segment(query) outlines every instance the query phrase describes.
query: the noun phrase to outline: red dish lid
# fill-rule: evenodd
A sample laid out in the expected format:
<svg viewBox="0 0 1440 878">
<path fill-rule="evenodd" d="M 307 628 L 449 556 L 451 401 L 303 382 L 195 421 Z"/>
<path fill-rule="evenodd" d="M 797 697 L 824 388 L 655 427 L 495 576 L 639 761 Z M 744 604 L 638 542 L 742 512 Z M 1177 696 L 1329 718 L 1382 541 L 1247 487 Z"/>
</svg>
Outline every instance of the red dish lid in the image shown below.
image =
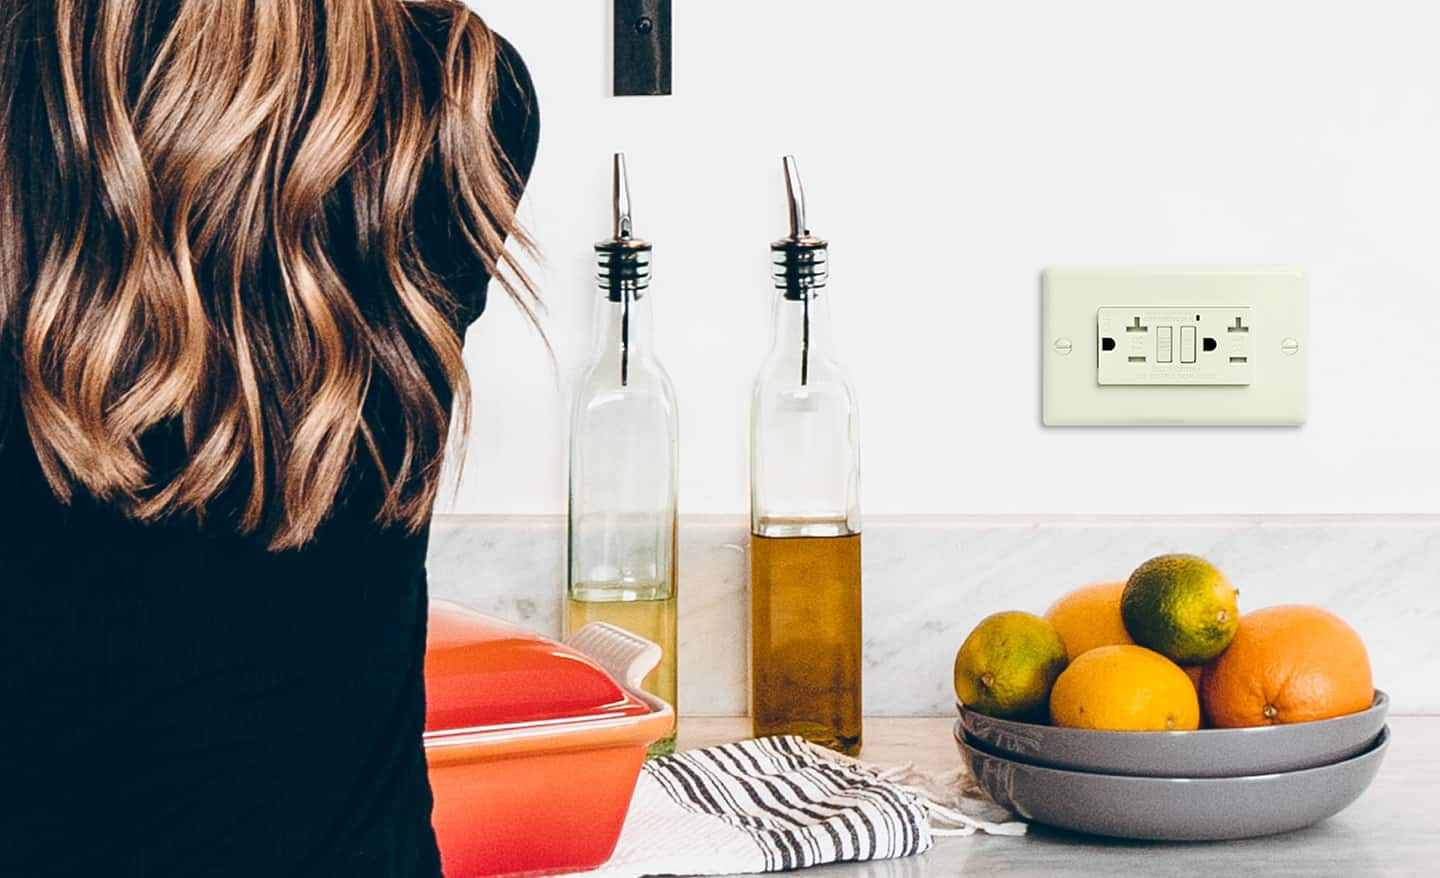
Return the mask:
<svg viewBox="0 0 1440 878">
<path fill-rule="evenodd" d="M 426 733 L 521 725 L 568 719 L 632 716 L 647 713 L 651 708 L 622 688 L 605 670 L 585 655 L 562 644 L 444 600 L 430 602 L 425 670 L 427 710 Z"/>
</svg>

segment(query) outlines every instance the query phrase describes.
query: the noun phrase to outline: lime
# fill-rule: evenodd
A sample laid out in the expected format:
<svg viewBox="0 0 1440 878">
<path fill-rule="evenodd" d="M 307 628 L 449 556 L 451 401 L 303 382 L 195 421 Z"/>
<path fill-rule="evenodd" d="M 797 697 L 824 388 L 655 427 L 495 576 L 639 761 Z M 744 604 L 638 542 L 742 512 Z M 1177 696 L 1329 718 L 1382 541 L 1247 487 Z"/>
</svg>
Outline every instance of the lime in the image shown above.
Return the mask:
<svg viewBox="0 0 1440 878">
<path fill-rule="evenodd" d="M 1051 689 L 1067 663 L 1066 646 L 1055 627 L 1044 618 L 1025 612 L 1003 612 L 986 617 L 972 631 L 957 652 L 954 669 L 954 683 L 957 697 L 968 708 L 989 716 L 1026 721 L 1045 722 Z"/>
<path fill-rule="evenodd" d="M 1137 644 L 1154 650 L 1182 665 L 1201 664 L 1214 658 L 1224 651 L 1233 638 L 1239 622 L 1237 591 L 1216 567 L 1204 559 L 1193 555 L 1171 554 L 1148 560 L 1131 574 L 1121 598 L 1121 614 L 1126 629 Z"/>
</svg>

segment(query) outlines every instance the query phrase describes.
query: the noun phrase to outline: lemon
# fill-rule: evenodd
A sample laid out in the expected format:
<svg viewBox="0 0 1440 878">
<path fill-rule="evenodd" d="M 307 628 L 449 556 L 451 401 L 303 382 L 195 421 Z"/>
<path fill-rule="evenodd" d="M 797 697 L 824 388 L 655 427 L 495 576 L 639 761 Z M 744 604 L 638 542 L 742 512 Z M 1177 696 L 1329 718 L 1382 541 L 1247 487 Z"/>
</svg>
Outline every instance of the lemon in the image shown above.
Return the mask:
<svg viewBox="0 0 1440 878">
<path fill-rule="evenodd" d="M 1058 726 L 1119 731 L 1173 731 L 1198 729 L 1200 722 L 1200 704 L 1194 685 L 1183 669 L 1157 652 L 1135 645 L 1117 645 L 1094 648 L 1079 657 L 1060 675 L 1053 688 L 1050 701 L 1051 721 Z"/>
<path fill-rule="evenodd" d="M 1237 591 L 1215 567 L 1204 559 L 1191 555 L 1163 555 L 1147 561 L 1132 573 L 1121 596 L 1121 613 L 1125 627 L 1136 643 L 1154 650 L 1182 665 L 1201 664 L 1214 658 L 1224 651 L 1234 636 L 1239 623 Z"/>
<path fill-rule="evenodd" d="M 1041 617 L 1022 612 L 1003 612 L 986 617 L 972 631 L 957 652 L 954 669 L 954 684 L 958 700 L 971 709 L 990 716 L 1027 721 L 1044 722 L 1052 686 L 1067 664 L 1066 646 L 1053 625 Z"/>
</svg>

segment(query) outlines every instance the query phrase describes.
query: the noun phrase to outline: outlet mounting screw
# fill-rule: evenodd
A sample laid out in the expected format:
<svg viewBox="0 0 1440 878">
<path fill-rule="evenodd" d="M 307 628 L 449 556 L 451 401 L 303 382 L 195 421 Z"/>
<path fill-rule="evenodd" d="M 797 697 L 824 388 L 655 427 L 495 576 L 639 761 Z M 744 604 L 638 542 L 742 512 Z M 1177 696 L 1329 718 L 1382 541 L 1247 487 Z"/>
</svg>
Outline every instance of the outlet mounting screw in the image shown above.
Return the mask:
<svg viewBox="0 0 1440 878">
<path fill-rule="evenodd" d="M 1062 337 L 1056 339 L 1053 346 L 1056 353 L 1062 356 L 1067 356 L 1073 351 L 1073 345 L 1070 339 Z"/>
<path fill-rule="evenodd" d="M 1282 340 L 1280 348 L 1285 355 L 1293 355 L 1297 353 L 1300 346 L 1298 341 L 1290 336 Z"/>
</svg>

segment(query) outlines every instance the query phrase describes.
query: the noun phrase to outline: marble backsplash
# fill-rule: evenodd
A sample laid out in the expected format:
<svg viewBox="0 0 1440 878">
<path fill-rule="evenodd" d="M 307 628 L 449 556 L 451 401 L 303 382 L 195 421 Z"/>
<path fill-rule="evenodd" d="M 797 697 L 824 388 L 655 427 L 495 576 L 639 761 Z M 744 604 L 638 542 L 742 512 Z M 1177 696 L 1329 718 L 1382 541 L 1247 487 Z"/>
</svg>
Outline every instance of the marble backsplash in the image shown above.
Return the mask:
<svg viewBox="0 0 1440 878">
<path fill-rule="evenodd" d="M 1155 554 L 1178 551 L 1200 554 L 1214 561 L 1240 589 L 1242 610 L 1283 603 L 1311 603 L 1334 610 L 1356 628 L 1369 644 L 1377 685 L 1390 693 L 1395 713 L 1440 713 L 1440 516 L 988 517 L 878 517 L 867 520 L 864 535 L 865 713 L 880 716 L 946 715 L 952 712 L 951 668 L 955 651 L 974 623 L 991 612 L 1012 608 L 1042 613 L 1055 597 L 1081 583 L 1124 578 L 1138 563 Z M 734 715 L 746 712 L 747 523 L 741 518 L 699 517 L 682 519 L 680 541 L 680 711 L 692 715 Z M 564 519 L 558 517 L 439 516 L 434 524 L 428 565 L 432 593 L 552 635 L 560 632 L 562 585 L 565 573 Z"/>
</svg>

